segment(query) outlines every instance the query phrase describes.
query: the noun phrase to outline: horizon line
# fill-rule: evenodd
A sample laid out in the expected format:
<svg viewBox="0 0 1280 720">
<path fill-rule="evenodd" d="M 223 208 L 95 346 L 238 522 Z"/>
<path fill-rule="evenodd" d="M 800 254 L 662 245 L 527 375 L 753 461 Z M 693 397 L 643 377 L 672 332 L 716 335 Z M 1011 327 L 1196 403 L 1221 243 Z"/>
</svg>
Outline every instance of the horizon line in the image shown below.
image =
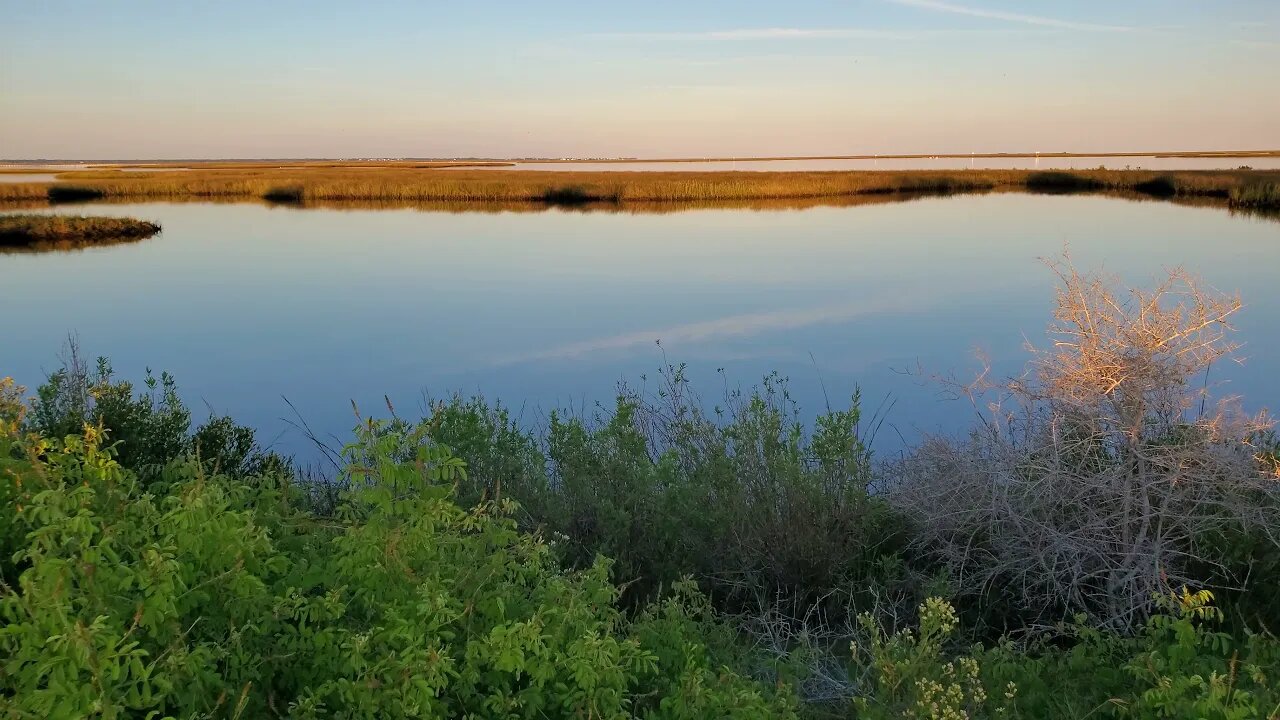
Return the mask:
<svg viewBox="0 0 1280 720">
<path fill-rule="evenodd" d="M 1179 150 L 1086 152 L 1064 151 L 894 153 L 863 154 L 793 155 L 750 156 L 746 155 L 659 157 L 605 156 L 505 156 L 296 156 L 136 158 L 0 158 L 0 163 L 16 164 L 39 163 L 94 163 L 117 164 L 193 162 L 280 161 L 493 161 L 618 163 L 751 162 L 823 160 L 931 159 L 1073 157 L 1077 158 L 1134 157 L 1177 157 L 1188 158 L 1205 157 L 1236 158 L 1280 156 L 1280 149 L 1233 149 L 1229 150 Z"/>
</svg>

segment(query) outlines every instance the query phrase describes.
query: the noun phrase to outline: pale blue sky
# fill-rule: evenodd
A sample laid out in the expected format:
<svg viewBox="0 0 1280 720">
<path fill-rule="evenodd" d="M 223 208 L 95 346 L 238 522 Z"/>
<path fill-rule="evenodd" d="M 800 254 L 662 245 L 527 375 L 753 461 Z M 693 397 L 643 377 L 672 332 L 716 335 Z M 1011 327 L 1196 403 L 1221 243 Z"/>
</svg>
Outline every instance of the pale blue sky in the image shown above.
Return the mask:
<svg viewBox="0 0 1280 720">
<path fill-rule="evenodd" d="M 1280 3 L 1275 0 L 1082 0 L 1071 2 L 992 0 L 734 0 L 622 3 L 552 0 L 525 2 L 142 0 L 0 0 L 0 158 L 329 157 L 356 156 L 661 156 L 927 152 L 1280 148 Z"/>
</svg>

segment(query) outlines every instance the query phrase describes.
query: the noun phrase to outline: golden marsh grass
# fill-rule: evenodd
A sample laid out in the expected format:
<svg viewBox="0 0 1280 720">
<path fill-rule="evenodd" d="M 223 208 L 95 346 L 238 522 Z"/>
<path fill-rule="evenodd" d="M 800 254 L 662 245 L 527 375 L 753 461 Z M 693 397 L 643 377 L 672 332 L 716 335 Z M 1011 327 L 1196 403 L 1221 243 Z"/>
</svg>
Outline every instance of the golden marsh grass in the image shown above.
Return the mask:
<svg viewBox="0 0 1280 720">
<path fill-rule="evenodd" d="M 157 233 L 162 229 L 157 224 L 131 218 L 70 216 L 35 214 L 0 215 L 0 246 L 27 246 L 64 243 L 93 243 L 97 241 L 111 241 L 146 238 Z"/>
<path fill-rule="evenodd" d="M 689 172 L 478 170 L 403 165 L 336 166 L 329 164 L 262 165 L 257 163 L 156 172 L 103 169 L 63 172 L 54 183 L 0 183 L 0 201 L 123 199 L 251 199 L 296 204 L 309 204 L 334 201 L 532 203 L 571 205 L 594 203 L 683 203 L 826 198 L 917 193 L 940 193 L 997 190 L 1070 191 L 1136 191 L 1155 196 L 1214 197 L 1229 201 L 1238 198 L 1264 208 L 1277 201 L 1273 192 L 1260 189 L 1280 182 L 1280 170 L 1183 171 L 1105 170 L 1048 171 L 1008 170 L 748 172 L 721 171 Z"/>
</svg>

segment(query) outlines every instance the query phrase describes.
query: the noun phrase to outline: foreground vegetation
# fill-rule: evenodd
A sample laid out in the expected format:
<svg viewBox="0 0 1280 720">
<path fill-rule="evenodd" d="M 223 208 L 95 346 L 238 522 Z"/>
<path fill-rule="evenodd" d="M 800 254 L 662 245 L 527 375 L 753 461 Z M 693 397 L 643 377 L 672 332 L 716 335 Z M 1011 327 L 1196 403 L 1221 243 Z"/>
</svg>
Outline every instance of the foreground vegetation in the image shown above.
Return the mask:
<svg viewBox="0 0 1280 720">
<path fill-rule="evenodd" d="M 554 415 L 540 434 L 521 428 L 500 405 L 458 397 L 437 402 L 426 419 L 362 420 L 327 480 L 305 479 L 287 460 L 257 447 L 251 430 L 217 416 L 194 428 L 171 377 L 150 378 L 141 390 L 115 378 L 105 359 L 92 371 L 73 353 L 29 401 L 7 380 L 0 390 L 0 717 L 129 717 L 888 718 L 1280 718 L 1280 611 L 1268 589 L 1280 583 L 1280 448 L 1265 417 L 1203 403 L 1194 380 L 1233 349 L 1225 329 L 1240 301 L 1206 292 L 1182 273 L 1150 293 L 1127 294 L 1059 265 L 1061 284 L 1051 350 L 1035 355 L 1026 377 L 992 388 L 1002 407 L 963 437 L 932 438 L 892 462 L 876 462 L 865 445 L 858 398 L 803 425 L 779 377 L 710 405 L 693 394 L 679 367 L 667 369 L 657 390 L 622 390 L 614 407 L 596 417 Z"/>
<path fill-rule="evenodd" d="M 98 217 L 34 214 L 9 214 L 0 216 L 0 246 L 25 246 L 73 243 L 91 243 L 102 241 L 145 238 L 160 232 L 160 226 L 154 223 L 130 218 Z"/>
<path fill-rule="evenodd" d="M 1043 191 L 1126 191 L 1161 197 L 1212 197 L 1247 208 L 1277 208 L 1280 171 L 1192 171 L 1156 172 L 1136 170 L 1040 171 L 1012 170 L 783 172 L 555 172 L 550 171 L 447 169 L 401 165 L 370 167 L 303 165 L 261 167 L 250 165 L 161 172 L 130 172 L 109 169 L 63 173 L 56 183 L 0 183 L 0 201 L 46 200 L 55 202 L 103 199 L 248 199 L 290 203 L 346 201 L 412 201 L 523 202 L 548 204 L 709 202 L 853 197 L 858 195 L 964 192 L 1005 189 Z"/>
</svg>

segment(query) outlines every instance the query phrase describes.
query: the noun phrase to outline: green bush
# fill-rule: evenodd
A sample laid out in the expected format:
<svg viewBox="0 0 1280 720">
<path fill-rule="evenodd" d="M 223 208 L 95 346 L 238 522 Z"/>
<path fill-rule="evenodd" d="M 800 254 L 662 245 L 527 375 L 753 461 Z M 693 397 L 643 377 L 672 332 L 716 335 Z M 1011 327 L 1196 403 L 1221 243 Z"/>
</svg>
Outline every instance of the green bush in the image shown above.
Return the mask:
<svg viewBox="0 0 1280 720">
<path fill-rule="evenodd" d="M 1272 719 L 1280 712 L 1280 642 L 1274 636 L 1251 634 L 1232 636 L 1216 628 L 1222 617 L 1210 592 L 1181 590 L 1160 597 L 1160 612 L 1152 616 L 1137 635 L 1128 637 L 1097 630 L 1078 621 L 1014 641 L 1006 639 L 991 647 L 957 644 L 958 618 L 950 603 L 932 597 L 918 608 L 916 627 L 888 631 L 869 614 L 861 615 L 847 657 L 852 698 L 844 705 L 821 706 L 832 717 L 956 720 L 984 718 L 1075 719 L 1090 717 L 1131 718 L 1137 720 L 1196 718 L 1207 720 Z"/>
<path fill-rule="evenodd" d="M 1004 687 L 1017 688 L 1011 709 L 1019 718 L 1076 718 L 1093 714 L 1121 718 L 1202 718 L 1206 720 L 1243 720 L 1247 718 L 1275 718 L 1280 712 L 1280 642 L 1273 635 L 1244 632 L 1234 636 L 1217 629 L 1223 613 L 1211 604 L 1214 596 L 1207 590 L 1192 592 L 1185 589 L 1159 597 L 1160 612 L 1151 617 L 1136 636 L 1125 637 L 1092 629 L 1080 623 L 1063 625 L 1055 632 L 1017 644 L 1006 642 L 975 655 L 982 665 L 987 684 L 993 693 Z"/>
<path fill-rule="evenodd" d="M 955 610 L 940 598 L 930 598 L 919 607 L 919 631 L 903 629 L 889 636 L 869 614 L 859 615 L 859 624 L 870 639 L 865 651 L 852 642 L 850 648 L 854 669 L 865 663 L 870 669 L 870 688 L 853 702 L 860 718 L 899 718 L 914 720 L 950 720 L 1003 714 L 1016 689 L 1013 685 L 1005 689 L 1004 702 L 989 702 L 977 659 L 965 656 L 950 658 L 944 655 L 945 643 L 956 628 L 958 621 Z"/>
<path fill-rule="evenodd" d="M 147 484 L 116 462 L 102 430 L 91 424 L 61 440 L 18 435 L 16 410 L 7 402 L 0 456 L 5 462 L 0 491 L 5 498 L 6 554 L 15 557 L 0 586 L 0 717 L 409 717 L 608 718 L 795 717 L 786 693 L 757 685 L 725 669 L 702 640 L 713 621 L 689 608 L 695 600 L 674 596 L 631 623 L 615 606 L 618 595 L 603 558 L 580 572 L 562 571 L 551 548 L 539 535 L 520 532 L 510 517 L 512 501 L 463 508 L 453 500 L 453 484 L 465 477 L 465 463 L 420 432 L 407 434 L 369 421 L 346 450 L 340 504 L 333 517 L 320 518 L 301 508 L 296 491 L 268 476 L 245 480 L 211 473 L 191 457 L 170 462 Z"/>
<path fill-rule="evenodd" d="M 567 560 L 575 566 L 588 565 L 598 552 L 616 559 L 615 577 L 641 595 L 690 573 L 718 597 L 739 605 L 781 591 L 815 597 L 852 584 L 881 583 L 904 539 L 905 524 L 868 488 L 872 480 L 870 454 L 860 436 L 860 398 L 855 394 L 848 408 L 819 415 L 811 432 L 806 432 L 783 379 L 772 375 L 751 393 L 730 392 L 717 410 L 707 413 L 678 366 L 664 369 L 659 389 L 651 394 L 624 388 L 613 407 L 586 418 L 552 413 L 542 436 L 520 430 L 501 406 L 457 398 L 440 405 L 429 422 L 431 436 L 455 450 L 473 470 L 460 489 L 462 498 L 510 497 L 519 501 L 529 527 L 543 527 L 563 540 Z"/>
<path fill-rule="evenodd" d="M 145 380 L 146 391 L 136 396 L 131 382 L 114 380 L 112 367 L 106 358 L 98 358 L 96 373 L 91 375 L 73 359 L 67 366 L 53 373 L 38 390 L 31 414 L 32 428 L 48 437 L 57 438 L 80 433 L 86 424 L 99 425 L 109 430 L 121 464 L 131 468 L 156 467 L 180 456 L 184 450 L 191 422 L 190 414 L 177 396 L 176 383 L 166 372 L 157 379 L 148 370 Z"/>
<path fill-rule="evenodd" d="M 277 455 L 262 451 L 257 445 L 253 429 L 236 423 L 227 416 L 214 416 L 192 431 L 192 416 L 178 394 L 176 380 L 166 372 L 156 378 L 148 368 L 141 393 L 127 380 L 117 380 L 109 360 L 99 356 L 94 372 L 89 371 L 72 342 L 63 367 L 52 373 L 38 389 L 25 422 L 29 429 L 51 439 L 80 434 L 87 424 L 101 428 L 112 441 L 117 463 L 140 474 L 145 480 L 171 461 L 191 455 L 199 458 L 209 471 L 242 476 L 274 472 L 292 475 L 291 462 Z"/>
</svg>

